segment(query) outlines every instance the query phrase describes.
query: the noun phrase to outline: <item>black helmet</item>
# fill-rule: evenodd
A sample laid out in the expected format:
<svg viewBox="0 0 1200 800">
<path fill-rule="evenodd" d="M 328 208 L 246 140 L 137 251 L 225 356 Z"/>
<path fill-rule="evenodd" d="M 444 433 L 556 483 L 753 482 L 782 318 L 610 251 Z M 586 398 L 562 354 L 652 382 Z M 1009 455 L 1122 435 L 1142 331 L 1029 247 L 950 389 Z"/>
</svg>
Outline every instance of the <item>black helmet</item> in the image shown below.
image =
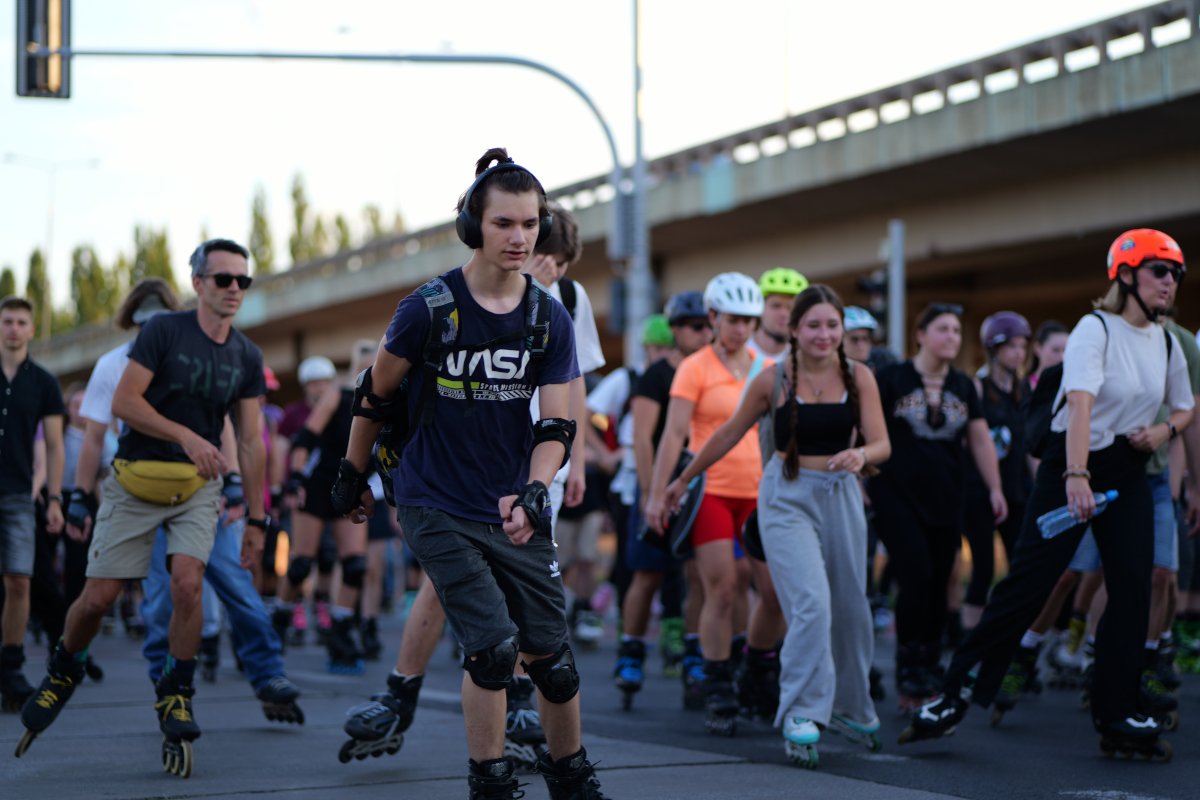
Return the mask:
<svg viewBox="0 0 1200 800">
<path fill-rule="evenodd" d="M 695 291 L 686 291 L 671 296 L 664 309 L 664 313 L 670 325 L 676 325 L 685 319 L 694 318 L 708 318 L 708 313 L 704 306 L 703 293 Z"/>
</svg>

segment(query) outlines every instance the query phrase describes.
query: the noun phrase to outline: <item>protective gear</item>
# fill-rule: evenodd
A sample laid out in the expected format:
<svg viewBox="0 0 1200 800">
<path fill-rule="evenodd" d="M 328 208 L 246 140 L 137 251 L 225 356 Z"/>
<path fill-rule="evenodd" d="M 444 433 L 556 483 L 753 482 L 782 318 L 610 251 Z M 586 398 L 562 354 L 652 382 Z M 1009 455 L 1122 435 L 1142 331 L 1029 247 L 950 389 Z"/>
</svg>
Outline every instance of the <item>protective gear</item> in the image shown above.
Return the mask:
<svg viewBox="0 0 1200 800">
<path fill-rule="evenodd" d="M 855 306 L 850 306 L 845 308 L 843 326 L 845 331 L 865 329 L 873 331 L 878 329 L 878 322 L 874 316 L 868 311 L 862 308 Z"/>
<path fill-rule="evenodd" d="M 77 487 L 71 491 L 65 517 L 67 523 L 81 530 L 83 529 L 88 518 L 94 519 L 98 510 L 98 502 L 96 496 L 92 493 L 87 492 Z"/>
<path fill-rule="evenodd" d="M 359 554 L 343 558 L 341 562 L 342 566 L 342 583 L 347 586 L 354 588 L 362 588 L 364 581 L 367 566 L 366 555 Z"/>
<path fill-rule="evenodd" d="M 540 481 L 534 481 L 523 487 L 513 504 L 514 509 L 518 507 L 525 509 L 527 519 L 534 528 L 535 534 L 543 534 L 550 538 L 551 521 L 549 517 L 543 517 L 541 513 L 551 505 L 547 487 Z"/>
<path fill-rule="evenodd" d="M 362 495 L 368 488 L 368 480 L 366 475 L 357 471 L 348 460 L 343 458 L 340 462 L 337 477 L 331 491 L 331 503 L 335 512 L 344 517 L 362 505 Z"/>
<path fill-rule="evenodd" d="M 289 475 L 289 479 L 284 490 L 287 494 L 294 495 L 298 493 L 304 487 L 305 477 L 303 473 L 294 469 Z"/>
<path fill-rule="evenodd" d="M 501 691 L 506 689 L 512 676 L 518 657 L 518 650 L 515 637 L 511 637 L 492 647 L 463 657 L 463 667 L 469 674 L 473 683 L 486 690 Z"/>
<path fill-rule="evenodd" d="M 794 270 L 787 268 L 777 268 L 766 271 L 761 277 L 758 284 L 760 290 L 764 296 L 770 294 L 781 294 L 794 296 L 805 290 L 809 284 L 808 280 L 801 274 Z"/>
<path fill-rule="evenodd" d="M 674 343 L 674 337 L 666 317 L 660 313 L 648 317 L 645 322 L 643 328 L 642 340 L 644 344 L 665 347 L 671 347 Z"/>
<path fill-rule="evenodd" d="M 722 313 L 750 317 L 761 317 L 764 307 L 764 298 L 757 284 L 749 277 L 741 273 L 731 272 L 718 275 L 709 282 L 704 293 L 704 304 L 706 309 Z"/>
<path fill-rule="evenodd" d="M 1021 337 L 1028 339 L 1032 337 L 1032 330 L 1026 318 L 1016 312 L 1002 311 L 991 315 L 985 319 L 981 327 L 981 340 L 986 350 L 990 353 L 994 352 L 1000 345 L 1014 338 Z"/>
<path fill-rule="evenodd" d="M 568 463 L 574 438 L 577 432 L 577 421 L 560 418 L 548 418 L 534 422 L 534 440 L 533 445 L 534 449 L 543 442 L 556 441 L 564 445 L 565 451 L 563 460 L 560 469 Z"/>
<path fill-rule="evenodd" d="M 289 581 L 293 587 L 299 587 L 310 574 L 313 566 L 313 559 L 301 556 L 297 556 L 292 559 L 287 571 L 287 576 Z"/>
<path fill-rule="evenodd" d="M 668 301 L 664 309 L 664 313 L 670 325 L 678 325 L 687 319 L 702 318 L 706 319 L 708 315 L 705 306 L 703 293 L 694 291 L 685 291 L 672 296 Z"/>
<path fill-rule="evenodd" d="M 391 399 L 385 400 L 373 393 L 372 367 L 368 367 L 357 377 L 352 410 L 353 416 L 364 417 L 374 422 L 387 423 L 407 417 L 407 393 L 402 386 L 395 391 Z M 370 408 L 363 405 L 364 398 L 370 402 Z"/>
<path fill-rule="evenodd" d="M 551 703 L 562 704 L 570 701 L 579 692 L 580 680 L 569 644 L 563 643 L 555 655 L 534 661 L 531 665 L 523 661 L 522 665 L 544 698 Z"/>
<path fill-rule="evenodd" d="M 1151 229 L 1134 229 L 1121 234 L 1110 247 L 1107 259 L 1107 275 L 1110 280 L 1116 279 L 1121 265 L 1137 269 L 1146 259 L 1163 259 L 1185 266 L 1184 256 L 1178 244 L 1170 237 L 1159 231 Z"/>
<path fill-rule="evenodd" d="M 222 493 L 226 501 L 225 506 L 227 510 L 239 507 L 245 504 L 246 500 L 242 478 L 238 473 L 232 472 L 224 476 L 224 482 Z"/>
<path fill-rule="evenodd" d="M 302 427 L 292 438 L 292 444 L 294 448 L 303 449 L 310 453 L 319 446 L 319 437 L 315 432 L 306 427 Z"/>
<path fill-rule="evenodd" d="M 336 380 L 336 369 L 333 363 L 328 358 L 321 356 L 311 356 L 300 363 L 298 370 L 298 379 L 302 386 L 314 380 Z"/>
</svg>

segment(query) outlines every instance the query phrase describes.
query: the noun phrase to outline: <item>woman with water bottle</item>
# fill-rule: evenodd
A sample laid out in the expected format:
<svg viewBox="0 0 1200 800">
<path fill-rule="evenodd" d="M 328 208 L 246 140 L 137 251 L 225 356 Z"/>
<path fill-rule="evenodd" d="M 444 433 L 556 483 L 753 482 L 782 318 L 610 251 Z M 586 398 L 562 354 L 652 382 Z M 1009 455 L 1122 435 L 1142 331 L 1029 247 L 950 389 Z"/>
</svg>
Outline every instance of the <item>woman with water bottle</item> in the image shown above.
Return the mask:
<svg viewBox="0 0 1200 800">
<path fill-rule="evenodd" d="M 1158 321 L 1185 273 L 1183 253 L 1173 239 L 1158 231 L 1138 229 L 1120 235 L 1109 249 L 1107 273 L 1111 286 L 1095 312 L 1084 317 L 1069 336 L 1054 413 L 1009 575 L 994 591 L 980 623 L 955 655 L 945 678 L 945 696 L 923 706 L 900 738 L 900 743 L 938 737 L 953 731 L 965 715 L 970 699 L 986 707 L 995 699 L 1015 649 L 1072 557 L 1089 521 L 1102 557 L 1110 600 L 1097 634 L 1091 709 L 1103 753 L 1170 759 L 1170 746 L 1158 738 L 1161 726 L 1139 709 L 1138 691 L 1148 619 L 1153 548 L 1153 499 L 1144 467 L 1151 453 L 1191 422 L 1193 402 L 1182 348 Z M 1046 539 L 1036 520 L 1064 504 L 1077 522 L 1059 534 Z M 1109 490 L 1119 493 L 1097 517 L 1097 505 Z M 1164 403 L 1171 413 L 1165 423 L 1153 424 L 1157 412 Z M 972 686 L 968 670 L 982 662 Z"/>
</svg>

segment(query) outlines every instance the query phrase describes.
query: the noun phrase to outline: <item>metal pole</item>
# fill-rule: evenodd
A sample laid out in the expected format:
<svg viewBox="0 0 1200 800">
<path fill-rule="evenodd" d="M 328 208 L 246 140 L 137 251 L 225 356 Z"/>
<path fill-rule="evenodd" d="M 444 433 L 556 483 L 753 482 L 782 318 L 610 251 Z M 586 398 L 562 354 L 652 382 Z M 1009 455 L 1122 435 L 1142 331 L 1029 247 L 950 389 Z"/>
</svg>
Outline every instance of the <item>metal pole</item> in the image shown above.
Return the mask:
<svg viewBox="0 0 1200 800">
<path fill-rule="evenodd" d="M 43 304 L 42 337 L 44 342 L 49 342 L 51 335 L 51 319 L 53 310 L 51 294 L 50 266 L 53 243 L 53 232 L 55 189 L 57 169 L 55 165 L 51 165 L 47 170 L 48 180 L 48 190 L 45 250 L 43 260 Z"/>
<path fill-rule="evenodd" d="M 887 300 L 888 346 L 899 359 L 907 358 L 906 335 L 906 290 L 905 225 L 902 220 L 891 220 L 888 225 L 889 245 L 889 261 L 887 271 Z"/>
<path fill-rule="evenodd" d="M 643 151 L 643 102 L 641 43 L 641 0 L 633 0 L 635 136 L 635 158 L 633 170 L 633 192 L 631 200 L 631 251 L 625 278 L 625 331 L 624 352 L 626 365 L 640 365 L 645 355 L 641 339 L 641 332 L 645 319 L 652 313 L 656 300 L 649 262 L 649 233 L 646 215 L 646 164 Z"/>
</svg>

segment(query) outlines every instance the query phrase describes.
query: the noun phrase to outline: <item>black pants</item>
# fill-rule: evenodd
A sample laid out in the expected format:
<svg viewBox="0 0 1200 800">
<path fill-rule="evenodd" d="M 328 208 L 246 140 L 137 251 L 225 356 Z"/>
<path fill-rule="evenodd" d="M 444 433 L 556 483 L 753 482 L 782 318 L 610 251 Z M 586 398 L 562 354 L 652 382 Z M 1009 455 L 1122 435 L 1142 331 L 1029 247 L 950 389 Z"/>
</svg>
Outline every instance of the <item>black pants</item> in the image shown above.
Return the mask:
<svg viewBox="0 0 1200 800">
<path fill-rule="evenodd" d="M 1021 528 L 1024 514 L 1024 504 L 1009 503 L 1008 516 L 999 526 L 995 524 L 989 496 L 968 495 L 964 518 L 964 534 L 971 548 L 972 566 L 972 576 L 966 593 L 965 602 L 972 605 L 985 606 L 995 571 L 993 532 L 998 531 L 1010 563 Z"/>
<path fill-rule="evenodd" d="M 890 490 L 882 486 L 874 492 L 875 524 L 879 538 L 886 548 L 898 589 L 895 611 L 897 642 L 902 645 L 923 644 L 934 651 L 939 651 L 947 611 L 947 586 L 956 555 L 961 545 L 960 525 L 931 525 L 922 520 L 906 500 L 891 495 Z"/>
<path fill-rule="evenodd" d="M 50 646 L 54 646 L 62 636 L 64 629 L 67 604 L 60 589 L 58 579 L 54 569 L 55 552 L 59 537 L 48 534 L 45 529 L 45 517 L 40 503 L 37 516 L 38 525 L 35 537 L 35 562 L 30 584 L 30 615 L 40 621 Z"/>
<path fill-rule="evenodd" d="M 1109 600 L 1097 632 L 1094 682 L 1090 693 L 1093 718 L 1098 722 L 1111 722 L 1134 715 L 1148 623 L 1154 543 L 1153 501 L 1145 469 L 1147 455 L 1134 450 L 1122 436 L 1108 448 L 1090 453 L 1091 488 L 1098 492 L 1116 489 L 1121 495 L 1091 524 L 1101 554 Z M 1012 656 L 1023 634 L 1040 612 L 1060 576 L 1067 567 L 1087 527 L 1082 523 L 1049 540 L 1043 539 L 1035 523 L 1038 516 L 1065 505 L 1065 436 L 1056 434 L 1039 469 L 1035 487 L 1027 505 L 1021 531 L 1008 576 L 995 588 L 980 622 L 954 656 L 945 681 L 947 693 L 960 690 L 970 668 L 981 663 L 972 699 L 986 707 L 995 697 Z"/>
</svg>

